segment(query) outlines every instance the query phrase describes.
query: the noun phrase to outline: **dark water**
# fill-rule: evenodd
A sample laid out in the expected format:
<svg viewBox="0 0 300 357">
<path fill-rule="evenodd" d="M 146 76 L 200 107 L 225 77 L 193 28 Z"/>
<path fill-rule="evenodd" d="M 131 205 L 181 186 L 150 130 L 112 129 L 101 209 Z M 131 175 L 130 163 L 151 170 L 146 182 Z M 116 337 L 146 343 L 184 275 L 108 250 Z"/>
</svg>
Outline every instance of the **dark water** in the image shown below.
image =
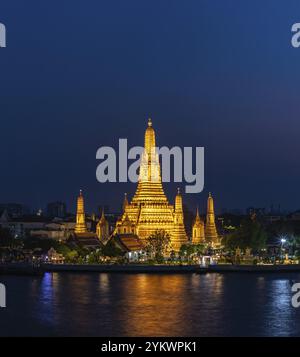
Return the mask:
<svg viewBox="0 0 300 357">
<path fill-rule="evenodd" d="M 0 282 L 5 284 L 7 289 L 7 308 L 0 309 L 0 335 L 67 336 L 248 336 L 300 336 L 300 309 L 293 308 L 291 304 L 291 288 L 292 280 L 300 281 L 300 274 L 284 274 L 280 275 L 270 274 L 261 275 L 253 274 L 217 274 L 199 275 L 191 274 L 173 275 L 151 274 L 90 274 L 68 273 L 47 273 L 43 278 L 31 277 L 0 277 Z"/>
</svg>

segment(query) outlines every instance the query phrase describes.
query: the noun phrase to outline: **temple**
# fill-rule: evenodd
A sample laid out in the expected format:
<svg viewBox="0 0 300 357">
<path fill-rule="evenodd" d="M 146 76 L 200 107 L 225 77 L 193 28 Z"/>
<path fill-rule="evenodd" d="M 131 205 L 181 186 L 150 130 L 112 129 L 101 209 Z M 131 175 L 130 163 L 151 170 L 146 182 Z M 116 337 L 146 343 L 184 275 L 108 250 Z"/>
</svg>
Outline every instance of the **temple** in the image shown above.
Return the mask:
<svg viewBox="0 0 300 357">
<path fill-rule="evenodd" d="M 140 255 L 141 247 L 144 247 L 147 239 L 158 231 L 165 231 L 168 235 L 170 239 L 170 245 L 168 249 L 169 254 L 171 251 L 178 252 L 183 244 L 191 243 L 194 244 L 207 244 L 213 247 L 218 247 L 220 244 L 220 238 L 218 235 L 215 222 L 214 203 L 211 193 L 208 195 L 206 221 L 202 220 L 197 207 L 196 216 L 192 228 L 192 235 L 190 240 L 187 235 L 184 222 L 184 218 L 182 194 L 178 188 L 174 204 L 169 203 L 164 191 L 162 183 L 160 163 L 156 145 L 156 136 L 153 128 L 151 119 L 149 119 L 144 138 L 144 148 L 140 162 L 138 183 L 136 191 L 130 202 L 126 193 L 125 194 L 122 207 L 122 214 L 118 219 L 112 233 L 111 233 L 109 224 L 105 217 L 104 210 L 102 210 L 102 214 L 100 219 L 95 227 L 96 234 L 88 230 L 85 219 L 84 198 L 81 190 L 77 200 L 77 209 L 75 231 L 74 238 L 82 245 L 90 247 L 98 247 L 99 243 L 105 245 L 111 239 L 116 242 L 118 246 L 127 250 L 136 249 L 136 253 Z"/>
<path fill-rule="evenodd" d="M 159 230 L 163 230 L 170 236 L 170 250 L 179 251 L 181 245 L 188 242 L 188 238 L 185 230 L 182 203 L 182 196 L 179 189 L 175 199 L 175 205 L 170 204 L 163 190 L 159 158 L 156 148 L 156 138 L 151 119 L 149 119 L 147 128 L 145 132 L 144 145 L 144 151 L 141 159 L 138 184 L 137 189 L 130 203 L 126 194 L 123 205 L 123 212 L 116 225 L 114 233 L 119 235 L 130 234 L 138 236 L 143 242 L 152 234 Z"/>
<path fill-rule="evenodd" d="M 208 197 L 207 204 L 207 213 L 206 217 L 205 234 L 205 238 L 206 242 L 210 243 L 213 245 L 215 245 L 219 243 L 219 238 L 217 232 L 215 223 L 214 204 L 213 199 L 211 194 L 210 192 Z"/>
<path fill-rule="evenodd" d="M 96 234 L 88 230 L 86 223 L 84 203 L 84 198 L 81 190 L 80 189 L 80 193 L 77 199 L 77 204 L 76 223 L 73 238 L 76 242 L 78 244 L 86 248 L 91 249 L 99 248 L 100 244 L 100 240 L 98 238 Z"/>
<path fill-rule="evenodd" d="M 198 244 L 205 243 L 205 228 L 203 220 L 200 219 L 198 208 L 197 209 L 196 216 L 192 229 L 192 244 Z"/>
<path fill-rule="evenodd" d="M 98 238 L 101 242 L 105 244 L 107 241 L 109 237 L 109 224 L 105 217 L 104 210 L 103 208 L 101 217 L 96 227 L 96 233 Z"/>
<path fill-rule="evenodd" d="M 82 194 L 82 190 L 80 190 L 80 193 L 77 199 L 77 209 L 76 220 L 75 233 L 77 234 L 86 233 L 87 231 L 87 227 L 85 221 L 85 220 L 84 199 Z"/>
</svg>

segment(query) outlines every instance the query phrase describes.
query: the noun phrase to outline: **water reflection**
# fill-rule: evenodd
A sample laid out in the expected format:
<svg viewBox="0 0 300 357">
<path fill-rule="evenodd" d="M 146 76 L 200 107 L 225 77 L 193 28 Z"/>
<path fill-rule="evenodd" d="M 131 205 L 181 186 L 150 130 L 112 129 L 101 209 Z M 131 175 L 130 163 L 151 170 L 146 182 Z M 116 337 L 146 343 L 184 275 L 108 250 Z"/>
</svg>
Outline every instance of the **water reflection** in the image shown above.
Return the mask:
<svg viewBox="0 0 300 357">
<path fill-rule="evenodd" d="M 300 335 L 300 309 L 294 309 L 290 304 L 291 292 L 290 279 L 300 281 L 300 276 L 287 274 L 278 277 L 274 275 L 238 274 L 209 274 L 205 275 L 185 274 L 108 274 L 48 273 L 43 279 L 6 277 L 7 286 L 15 286 L 15 294 L 10 299 L 14 306 L 14 310 L 5 310 L 4 321 L 9 328 L 0 330 L 0 334 L 33 335 L 84 336 L 250 336 L 279 336 Z"/>
<path fill-rule="evenodd" d="M 270 281 L 270 287 L 268 290 L 268 303 L 265 307 L 266 311 L 265 312 L 266 317 L 264 321 L 264 334 L 267 335 L 272 334 L 275 330 L 277 336 L 291 336 L 295 333 L 294 329 L 295 327 L 293 319 L 293 315 L 297 311 L 291 307 L 291 288 L 289 280 L 283 279 L 278 279 L 276 280 Z"/>
</svg>

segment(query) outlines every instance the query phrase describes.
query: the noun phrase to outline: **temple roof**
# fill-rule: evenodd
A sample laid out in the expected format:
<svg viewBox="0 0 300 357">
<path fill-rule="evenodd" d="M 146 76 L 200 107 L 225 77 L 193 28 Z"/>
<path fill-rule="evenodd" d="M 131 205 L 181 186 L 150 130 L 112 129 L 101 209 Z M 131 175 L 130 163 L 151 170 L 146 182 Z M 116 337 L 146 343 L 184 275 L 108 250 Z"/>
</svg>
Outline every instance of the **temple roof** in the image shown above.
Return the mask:
<svg viewBox="0 0 300 357">
<path fill-rule="evenodd" d="M 201 219 L 199 215 L 199 211 L 197 206 L 197 208 L 195 220 L 193 226 L 204 225 L 204 223 Z"/>
<path fill-rule="evenodd" d="M 122 247 L 124 249 L 128 252 L 135 251 L 139 251 L 144 249 L 145 247 L 141 240 L 139 239 L 137 235 L 133 234 L 121 234 L 123 235 L 118 235 L 114 237 L 115 239 Z"/>
</svg>

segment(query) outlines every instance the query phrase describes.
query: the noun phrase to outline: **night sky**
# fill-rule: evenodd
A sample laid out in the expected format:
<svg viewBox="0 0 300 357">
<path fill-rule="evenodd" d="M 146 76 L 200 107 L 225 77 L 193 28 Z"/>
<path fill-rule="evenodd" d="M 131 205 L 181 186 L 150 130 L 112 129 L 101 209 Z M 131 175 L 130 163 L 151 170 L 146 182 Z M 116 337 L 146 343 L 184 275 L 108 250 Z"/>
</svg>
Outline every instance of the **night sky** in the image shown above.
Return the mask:
<svg viewBox="0 0 300 357">
<path fill-rule="evenodd" d="M 300 21 L 300 1 L 182 0 L 110 0 L 73 1 L 69 0 L 44 1 L 38 0 L 0 0 L 0 21 L 7 26 L 7 48 L 0 48 L 0 159 L 1 169 L 0 202 L 20 202 L 35 208 L 44 207 L 49 201 L 64 200 L 72 211 L 79 189 L 84 189 L 88 212 L 94 210 L 97 205 L 109 204 L 112 209 L 118 209 L 123 199 L 123 192 L 134 193 L 136 184 L 101 184 L 96 181 L 96 150 L 104 145 L 117 147 L 119 138 L 128 138 L 129 146 L 142 145 L 148 116 L 152 118 L 159 146 L 205 146 L 205 189 L 201 194 L 184 195 L 184 200 L 193 210 L 198 203 L 202 210 L 205 206 L 208 191 L 212 191 L 217 211 L 226 208 L 267 207 L 280 204 L 283 209 L 300 209 L 300 48 L 296 49 L 291 46 L 291 25 Z M 168 196 L 173 202 L 176 184 L 164 184 Z"/>
</svg>

